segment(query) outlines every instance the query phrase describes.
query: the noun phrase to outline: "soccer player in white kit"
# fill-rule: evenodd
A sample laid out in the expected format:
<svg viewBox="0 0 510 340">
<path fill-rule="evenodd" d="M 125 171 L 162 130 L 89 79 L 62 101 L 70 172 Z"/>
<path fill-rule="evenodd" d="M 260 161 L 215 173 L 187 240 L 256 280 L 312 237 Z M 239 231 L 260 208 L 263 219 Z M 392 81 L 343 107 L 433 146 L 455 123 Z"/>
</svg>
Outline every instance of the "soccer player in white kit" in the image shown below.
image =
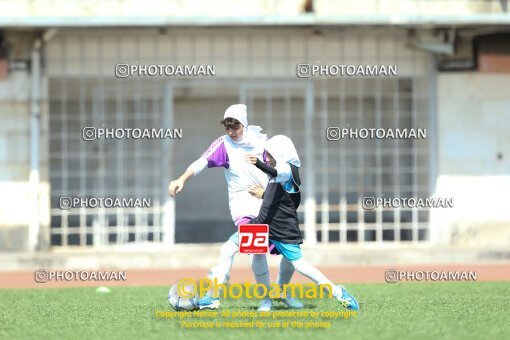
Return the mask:
<svg viewBox="0 0 510 340">
<path fill-rule="evenodd" d="M 215 140 L 201 157 L 191 164 L 179 178 L 171 182 L 169 186 L 169 195 L 174 196 L 182 190 L 186 181 L 207 167 L 223 167 L 228 189 L 230 214 L 236 226 L 246 223 L 258 215 L 263 200 L 255 197 L 248 192 L 249 187 L 258 185 L 264 188 L 268 182 L 268 176 L 260 170 L 245 161 L 245 155 L 252 154 L 264 160 L 264 146 L 268 136 L 259 132 L 263 130 L 258 126 L 248 126 L 247 109 L 244 104 L 236 104 L 230 106 L 225 112 L 222 122 L 228 133 Z M 238 237 L 237 231 L 221 246 L 220 260 L 211 276 L 219 283 L 223 283 L 232 266 L 233 259 L 238 250 Z M 253 254 L 252 259 L 252 268 L 257 283 L 266 285 L 268 291 L 270 290 L 269 271 L 265 254 Z M 220 306 L 219 296 L 211 296 L 212 292 L 198 301 L 199 309 L 208 308 L 214 309 Z M 272 306 L 272 301 L 265 297 L 260 304 L 259 311 L 269 311 Z"/>
</svg>

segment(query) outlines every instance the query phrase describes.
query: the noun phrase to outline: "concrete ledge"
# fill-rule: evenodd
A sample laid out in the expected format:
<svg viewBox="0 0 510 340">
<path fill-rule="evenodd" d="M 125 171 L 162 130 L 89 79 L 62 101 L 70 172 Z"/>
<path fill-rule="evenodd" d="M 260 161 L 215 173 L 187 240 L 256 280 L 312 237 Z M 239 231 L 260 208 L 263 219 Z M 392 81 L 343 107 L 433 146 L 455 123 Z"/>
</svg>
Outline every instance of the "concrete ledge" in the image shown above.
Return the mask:
<svg viewBox="0 0 510 340">
<path fill-rule="evenodd" d="M 269 27 L 276 26 L 362 26 L 366 27 L 383 26 L 398 26 L 405 27 L 409 26 L 429 28 L 439 26 L 455 27 L 460 26 L 487 26 L 510 25 L 510 16 L 506 14 L 494 13 L 487 14 L 437 15 L 404 14 L 400 15 L 385 14 L 381 15 L 362 15 L 356 14 L 317 16 L 304 14 L 292 16 L 266 15 L 248 16 L 143 16 L 84 16 L 80 15 L 74 16 L 36 16 L 0 17 L 0 26 L 7 28 L 44 28 L 97 27 L 177 27 L 199 26 L 203 27 L 212 26 L 247 26 L 260 27 L 265 26 Z"/>
<path fill-rule="evenodd" d="M 179 244 L 170 249 L 153 249 L 149 250 L 126 247 L 102 249 L 55 250 L 50 252 L 34 253 L 0 253 L 1 272 L 31 270 L 38 268 L 51 269 L 98 269 L 105 268 L 118 269 L 183 268 L 211 268 L 217 264 L 221 244 L 201 245 L 193 245 Z M 424 245 L 407 245 L 397 246 L 391 245 L 379 247 L 373 246 L 356 246 L 323 245 L 314 247 L 303 247 L 304 256 L 311 263 L 321 266 L 360 265 L 407 264 L 432 264 L 499 263 L 510 262 L 510 249 L 486 249 L 451 247 L 436 247 Z M 250 267 L 250 256 L 238 254 L 234 262 L 234 267 Z M 268 256 L 270 267 L 278 267 L 281 257 L 277 256 Z"/>
</svg>

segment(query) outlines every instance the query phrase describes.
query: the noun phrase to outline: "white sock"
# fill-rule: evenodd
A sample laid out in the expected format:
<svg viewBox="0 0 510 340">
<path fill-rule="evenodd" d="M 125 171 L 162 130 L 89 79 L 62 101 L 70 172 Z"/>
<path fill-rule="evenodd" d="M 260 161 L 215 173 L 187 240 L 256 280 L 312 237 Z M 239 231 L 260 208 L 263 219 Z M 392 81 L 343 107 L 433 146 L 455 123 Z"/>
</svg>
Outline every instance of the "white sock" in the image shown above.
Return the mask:
<svg viewBox="0 0 510 340">
<path fill-rule="evenodd" d="M 268 265 L 267 261 L 266 254 L 252 254 L 252 270 L 254 274 L 255 278 L 257 284 L 262 284 L 266 286 L 268 293 L 270 290 L 270 278 Z M 263 291 L 259 288 L 259 295 L 262 295 Z"/>
<path fill-rule="evenodd" d="M 277 284 L 281 286 L 284 284 L 286 284 L 290 283 L 292 277 L 295 271 L 294 265 L 293 265 L 291 261 L 282 256 L 282 258 L 280 264 L 279 273 L 277 279 Z"/>
<path fill-rule="evenodd" d="M 329 285 L 333 288 L 332 295 L 334 298 L 341 293 L 341 289 L 335 285 L 321 272 L 302 258 L 301 259 L 293 261 L 292 262 L 296 270 L 301 274 L 307 277 L 319 285 Z"/>
<path fill-rule="evenodd" d="M 280 287 L 282 290 L 285 284 L 289 284 L 293 275 L 295 271 L 294 264 L 283 256 L 282 257 L 280 264 L 279 273 L 277 279 L 277 283 Z M 283 292 L 285 297 L 287 292 Z"/>
<path fill-rule="evenodd" d="M 232 240 L 228 240 L 221 247 L 219 263 L 215 268 L 212 273 L 211 279 L 213 283 L 215 278 L 219 284 L 224 283 L 226 276 L 230 271 L 235 255 L 238 251 L 238 247 Z M 208 291 L 208 295 L 212 297 L 219 297 L 214 295 L 214 287 Z"/>
</svg>

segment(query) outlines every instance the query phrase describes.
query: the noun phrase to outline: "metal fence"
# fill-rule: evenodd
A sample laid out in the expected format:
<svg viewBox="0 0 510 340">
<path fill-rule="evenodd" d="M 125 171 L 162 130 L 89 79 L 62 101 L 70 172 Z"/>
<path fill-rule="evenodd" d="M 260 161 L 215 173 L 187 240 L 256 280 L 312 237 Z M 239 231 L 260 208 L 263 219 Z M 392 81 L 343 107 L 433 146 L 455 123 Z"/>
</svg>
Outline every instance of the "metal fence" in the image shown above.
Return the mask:
<svg viewBox="0 0 510 340">
<path fill-rule="evenodd" d="M 231 229 L 225 199 L 201 200 L 214 192 L 225 191 L 224 182 L 196 178 L 196 186 L 190 186 L 189 195 L 176 202 L 165 194 L 168 182 L 199 156 L 214 136 L 223 134 L 216 124 L 226 107 L 236 101 L 245 102 L 249 108 L 250 122 L 262 126 L 268 135 L 287 134 L 293 139 L 303 162 L 304 199 L 300 215 L 306 238 L 313 243 L 316 238 L 323 243 L 426 241 L 429 227 L 429 209 L 378 209 L 367 211 L 362 208 L 361 199 L 365 196 L 400 197 L 429 197 L 435 177 L 435 71 L 432 57 L 405 47 L 405 32 L 392 30 L 370 31 L 359 29 L 334 30 L 284 29 L 225 30 L 177 29 L 171 32 L 154 31 L 77 30 L 59 34 L 46 48 L 46 76 L 49 84 L 50 172 L 52 205 L 51 224 L 52 246 L 104 246 L 130 243 L 171 245 L 180 233 L 191 233 L 186 242 L 202 242 L 195 233 L 188 232 L 182 225 L 199 221 L 196 231 L 204 230 L 203 222 L 215 222 L 221 232 L 217 239 L 225 239 Z M 214 79 L 166 77 L 115 79 L 114 68 L 117 63 L 170 64 L 210 64 L 216 67 Z M 81 130 L 85 126 L 131 128 L 182 127 L 186 134 L 182 141 L 155 140 L 146 142 L 106 140 L 88 142 L 82 141 Z M 398 64 L 398 77 L 312 77 L 303 79 L 296 76 L 296 65 L 302 63 L 321 64 Z M 328 142 L 325 132 L 329 126 L 360 128 L 426 128 L 427 140 L 346 139 Z M 58 201 L 61 196 L 82 196 L 151 197 L 153 204 L 150 208 L 60 210 Z M 187 131 L 196 136 L 186 137 Z"/>
</svg>

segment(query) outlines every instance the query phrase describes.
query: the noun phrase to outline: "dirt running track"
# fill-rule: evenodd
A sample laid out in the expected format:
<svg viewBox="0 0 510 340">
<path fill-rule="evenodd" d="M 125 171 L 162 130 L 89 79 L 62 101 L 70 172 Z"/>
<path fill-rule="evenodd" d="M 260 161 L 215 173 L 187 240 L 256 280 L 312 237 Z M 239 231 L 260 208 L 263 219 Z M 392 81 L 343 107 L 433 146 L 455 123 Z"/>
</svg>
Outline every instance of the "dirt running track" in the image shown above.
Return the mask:
<svg viewBox="0 0 510 340">
<path fill-rule="evenodd" d="M 55 280 L 44 283 L 36 283 L 35 278 L 35 271 L 25 272 L 0 272 L 0 288 L 40 288 L 98 286 L 144 286 L 169 285 L 183 278 L 189 278 L 198 279 L 207 277 L 208 270 L 204 269 L 151 269 L 145 270 L 131 269 L 126 271 L 126 281 L 85 281 L 75 280 L 69 281 Z M 389 265 L 379 266 L 354 266 L 320 267 L 318 268 L 335 283 L 385 283 L 385 272 L 390 269 L 409 272 L 414 271 L 436 271 L 440 272 L 451 271 L 462 271 L 471 272 L 476 271 L 476 281 L 510 281 L 510 263 L 506 264 L 495 264 L 431 265 L 393 266 Z M 254 283 L 253 275 L 250 268 L 232 268 L 230 283 L 242 283 L 247 282 Z M 307 278 L 299 274 L 295 274 L 292 283 L 305 283 L 310 282 Z M 276 279 L 278 268 L 270 268 L 272 282 Z"/>
</svg>

